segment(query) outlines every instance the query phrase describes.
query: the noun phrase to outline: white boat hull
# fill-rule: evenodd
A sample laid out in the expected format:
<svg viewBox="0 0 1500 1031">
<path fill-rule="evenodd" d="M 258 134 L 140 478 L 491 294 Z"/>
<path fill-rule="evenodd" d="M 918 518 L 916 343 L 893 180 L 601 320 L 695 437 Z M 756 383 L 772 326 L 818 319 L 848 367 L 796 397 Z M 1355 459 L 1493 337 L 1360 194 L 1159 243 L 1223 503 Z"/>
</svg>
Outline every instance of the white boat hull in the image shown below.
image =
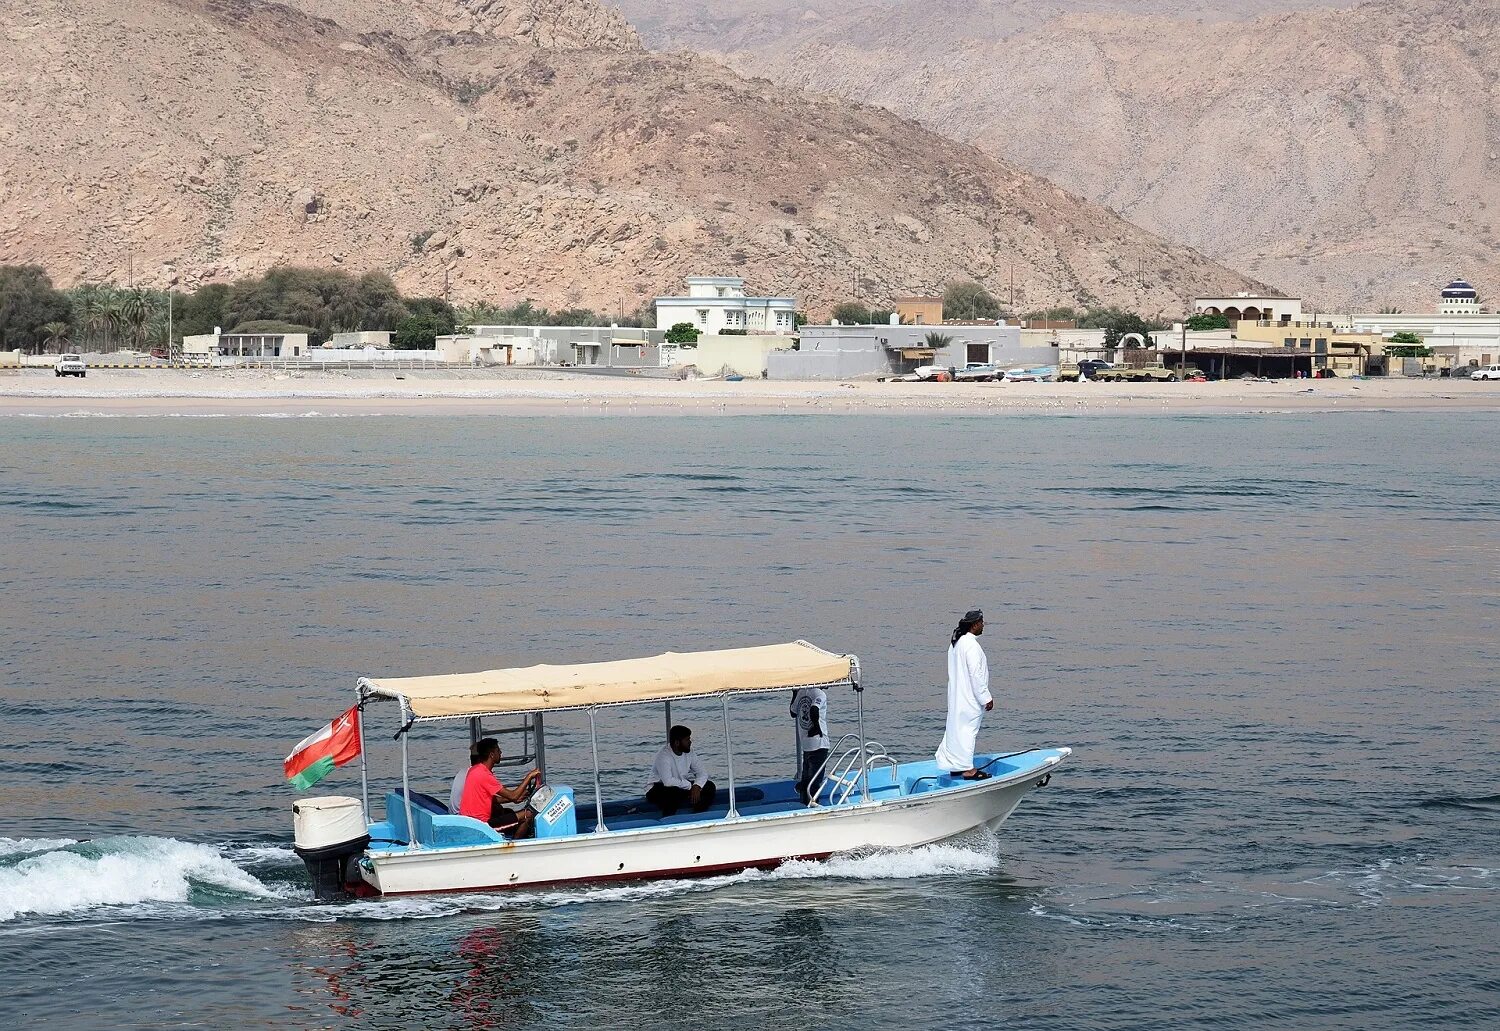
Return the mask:
<svg viewBox="0 0 1500 1031">
<path fill-rule="evenodd" d="M 1070 750 L 1062 749 L 1036 768 L 969 786 L 849 805 L 729 819 L 453 848 L 418 848 L 367 853 L 360 861 L 361 876 L 376 890 L 385 894 L 481 891 L 567 883 L 699 876 L 752 868 L 770 868 L 792 859 L 822 859 L 834 854 L 869 848 L 908 848 L 949 839 L 981 828 L 995 829 Z"/>
</svg>

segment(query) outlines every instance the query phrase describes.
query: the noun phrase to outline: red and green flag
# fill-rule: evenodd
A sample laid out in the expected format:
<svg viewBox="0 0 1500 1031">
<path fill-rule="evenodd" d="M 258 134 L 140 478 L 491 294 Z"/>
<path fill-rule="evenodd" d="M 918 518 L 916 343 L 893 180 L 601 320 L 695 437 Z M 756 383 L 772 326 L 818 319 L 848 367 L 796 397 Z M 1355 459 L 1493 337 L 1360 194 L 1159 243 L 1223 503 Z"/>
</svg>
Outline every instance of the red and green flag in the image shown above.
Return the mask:
<svg viewBox="0 0 1500 1031">
<path fill-rule="evenodd" d="M 285 775 L 295 790 L 306 790 L 327 776 L 335 767 L 345 765 L 360 755 L 359 711 L 356 705 L 329 723 L 329 724 L 300 742 L 284 760 Z"/>
</svg>

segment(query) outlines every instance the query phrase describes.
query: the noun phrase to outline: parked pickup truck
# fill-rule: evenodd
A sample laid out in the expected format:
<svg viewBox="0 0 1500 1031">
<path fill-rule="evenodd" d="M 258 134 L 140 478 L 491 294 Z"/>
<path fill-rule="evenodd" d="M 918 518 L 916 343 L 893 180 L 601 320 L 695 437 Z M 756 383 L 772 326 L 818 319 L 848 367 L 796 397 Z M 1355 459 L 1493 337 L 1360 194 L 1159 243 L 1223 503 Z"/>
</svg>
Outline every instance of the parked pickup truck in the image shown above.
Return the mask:
<svg viewBox="0 0 1500 1031">
<path fill-rule="evenodd" d="M 86 376 L 86 365 L 79 354 L 66 353 L 60 355 L 54 367 L 56 376 L 60 377 L 72 375 L 82 378 Z"/>
<path fill-rule="evenodd" d="M 1176 381 L 1179 377 L 1175 371 L 1161 366 L 1133 367 L 1116 366 L 1108 369 L 1101 369 L 1094 373 L 1093 378 L 1102 382 L 1155 382 Z"/>
</svg>

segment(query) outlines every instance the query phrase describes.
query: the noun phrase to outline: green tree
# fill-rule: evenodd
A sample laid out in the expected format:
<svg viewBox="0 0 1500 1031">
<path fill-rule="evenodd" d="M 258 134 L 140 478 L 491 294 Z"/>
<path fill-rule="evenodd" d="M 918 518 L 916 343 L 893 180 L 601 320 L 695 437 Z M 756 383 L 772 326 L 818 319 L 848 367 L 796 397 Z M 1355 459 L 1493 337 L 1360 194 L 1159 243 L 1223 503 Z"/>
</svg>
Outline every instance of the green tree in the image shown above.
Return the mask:
<svg viewBox="0 0 1500 1031">
<path fill-rule="evenodd" d="M 834 306 L 831 313 L 831 318 L 841 324 L 846 325 L 865 325 L 870 323 L 870 309 L 856 301 L 845 301 Z"/>
<path fill-rule="evenodd" d="M 1072 306 L 1057 306 L 1051 308 L 1036 310 L 1021 316 L 1028 321 L 1078 321 L 1083 314 Z"/>
<path fill-rule="evenodd" d="M 190 294 L 173 293 L 173 331 L 178 338 L 210 333 L 217 327 L 224 329 L 232 325 L 229 317 L 228 304 L 230 289 L 227 284 L 207 284 Z"/>
<path fill-rule="evenodd" d="M 1390 342 L 1395 344 L 1418 345 L 1422 344 L 1422 338 L 1414 332 L 1408 331 L 1400 331 L 1391 334 L 1389 338 Z"/>
<path fill-rule="evenodd" d="M 696 345 L 700 333 L 697 327 L 689 322 L 679 322 L 668 329 L 665 335 L 665 342 L 670 343 L 688 345 Z"/>
<path fill-rule="evenodd" d="M 70 324 L 63 321 L 56 321 L 45 324 L 41 329 L 45 335 L 44 346 L 47 351 L 58 352 L 65 350 L 69 342 Z"/>
<path fill-rule="evenodd" d="M 441 298 L 433 297 L 405 298 L 402 302 L 409 314 L 407 317 L 422 315 L 429 316 L 436 320 L 439 335 L 453 334 L 458 323 L 458 314 L 455 308 Z"/>
<path fill-rule="evenodd" d="M 1205 331 L 1229 329 L 1229 321 L 1227 317 L 1221 314 L 1198 313 L 1186 318 L 1185 325 L 1188 330 L 1198 332 Z"/>
<path fill-rule="evenodd" d="M 42 346 L 47 336 L 46 325 L 56 322 L 70 323 L 72 318 L 71 304 L 67 296 L 55 288 L 45 271 L 38 265 L 0 266 L 0 350 L 36 350 Z"/>
<path fill-rule="evenodd" d="M 953 336 L 935 331 L 930 331 L 923 337 L 923 346 L 931 349 L 938 350 L 945 348 L 952 344 L 953 340 Z"/>
<path fill-rule="evenodd" d="M 888 309 L 874 309 L 872 308 L 869 313 L 869 320 L 871 324 L 880 325 L 888 325 L 894 312 Z"/>
<path fill-rule="evenodd" d="M 286 321 L 311 327 L 310 343 L 322 343 L 340 329 L 389 331 L 410 314 L 391 278 L 383 273 L 369 273 L 357 278 L 344 271 L 287 266 L 272 269 L 262 276 L 245 278 L 232 283 L 224 303 L 225 323 L 234 324 L 264 320 Z"/>
<path fill-rule="evenodd" d="M 142 288 L 135 287 L 124 290 L 119 299 L 119 319 L 126 339 L 132 347 L 139 349 L 145 341 L 146 331 L 154 310 L 154 300 L 150 292 Z"/>
<path fill-rule="evenodd" d="M 794 312 L 794 328 L 799 329 L 808 324 L 810 318 L 805 312 L 799 311 Z"/>
<path fill-rule="evenodd" d="M 961 320 L 993 320 L 1001 318 L 1003 313 L 999 302 L 977 282 L 954 282 L 945 287 L 943 295 L 943 318 Z"/>
<path fill-rule="evenodd" d="M 1150 321 L 1135 313 L 1118 308 L 1105 308 L 1101 309 L 1090 309 L 1086 314 L 1084 321 L 1089 324 L 1084 328 L 1102 328 L 1104 332 L 1104 346 L 1111 349 L 1121 347 L 1125 337 L 1137 333 L 1145 344 L 1150 345 L 1152 332 L 1164 328 L 1162 324 Z"/>
<path fill-rule="evenodd" d="M 402 349 L 435 349 L 437 335 L 447 335 L 453 333 L 454 327 L 451 319 L 445 321 L 440 315 L 430 311 L 422 311 L 407 316 L 398 323 L 394 337 L 395 347 Z"/>
</svg>

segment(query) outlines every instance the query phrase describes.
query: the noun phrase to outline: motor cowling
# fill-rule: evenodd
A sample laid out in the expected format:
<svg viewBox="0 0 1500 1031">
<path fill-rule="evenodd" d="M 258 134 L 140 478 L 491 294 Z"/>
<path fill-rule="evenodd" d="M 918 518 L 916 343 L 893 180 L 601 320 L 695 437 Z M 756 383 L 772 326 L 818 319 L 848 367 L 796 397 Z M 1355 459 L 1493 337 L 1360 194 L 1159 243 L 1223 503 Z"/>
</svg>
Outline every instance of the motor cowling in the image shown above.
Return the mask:
<svg viewBox="0 0 1500 1031">
<path fill-rule="evenodd" d="M 355 863 L 370 841 L 362 804 L 359 799 L 342 796 L 325 796 L 297 800 L 293 805 L 294 825 L 294 851 L 306 865 L 312 884 L 314 895 L 318 900 L 331 900 L 349 897 L 352 893 L 347 886 L 360 880 Z"/>
</svg>

